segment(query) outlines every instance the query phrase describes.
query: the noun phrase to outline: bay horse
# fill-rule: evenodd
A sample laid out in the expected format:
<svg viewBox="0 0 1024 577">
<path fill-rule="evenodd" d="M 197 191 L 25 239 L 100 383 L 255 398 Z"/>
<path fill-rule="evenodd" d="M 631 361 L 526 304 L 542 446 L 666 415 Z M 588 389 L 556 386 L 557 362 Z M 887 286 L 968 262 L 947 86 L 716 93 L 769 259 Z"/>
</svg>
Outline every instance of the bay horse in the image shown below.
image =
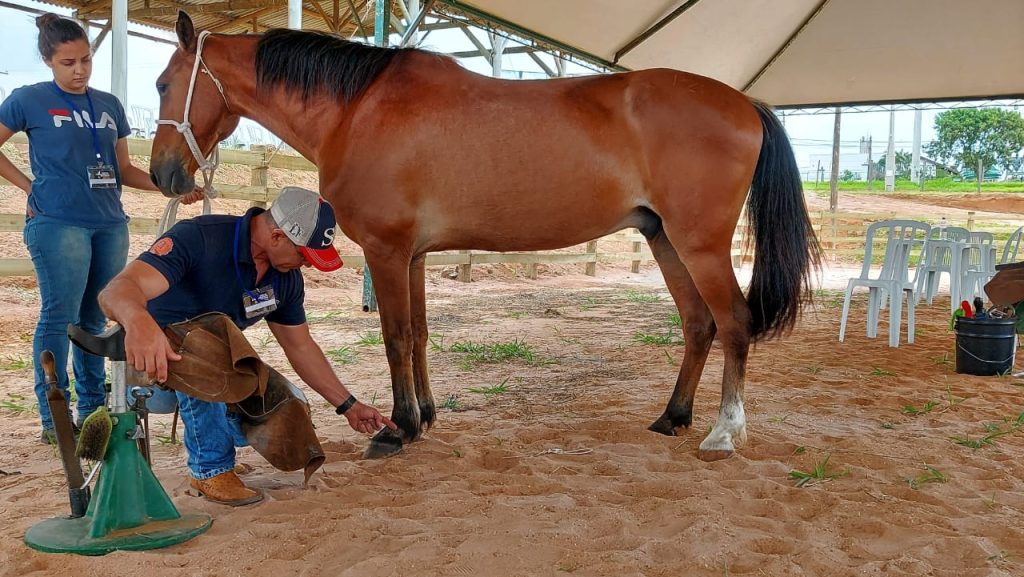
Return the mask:
<svg viewBox="0 0 1024 577">
<path fill-rule="evenodd" d="M 536 251 L 572 246 L 633 226 L 645 236 L 683 320 L 685 354 L 674 389 L 663 413 L 648 429 L 668 436 L 691 424 L 694 397 L 714 336 L 719 338 L 725 355 L 719 416 L 712 430 L 699 445 L 699 457 L 708 461 L 727 457 L 747 438 L 743 397 L 746 362 L 751 341 L 788 332 L 796 321 L 820 252 L 805 205 L 799 171 L 785 130 L 770 108 L 713 79 L 667 69 L 534 81 L 507 81 L 476 75 L 447 57 L 419 49 L 371 47 L 327 34 L 279 29 L 260 35 L 197 34 L 190 16 L 181 11 L 176 24 L 178 47 L 157 82 L 161 122 L 152 147 L 151 177 L 167 197 L 191 193 L 196 169 L 210 169 L 206 156 L 235 129 L 241 116 L 257 121 L 318 166 L 321 194 L 332 203 L 344 234 L 361 246 L 375 283 L 394 399 L 392 418 L 400 430 L 382 429 L 371 440 L 366 457 L 394 455 L 433 424 L 437 414 L 427 375 L 424 259 L 427 252 L 461 249 Z M 745 199 L 755 252 L 752 281 L 745 299 L 732 269 L 730 248 Z"/>
</svg>

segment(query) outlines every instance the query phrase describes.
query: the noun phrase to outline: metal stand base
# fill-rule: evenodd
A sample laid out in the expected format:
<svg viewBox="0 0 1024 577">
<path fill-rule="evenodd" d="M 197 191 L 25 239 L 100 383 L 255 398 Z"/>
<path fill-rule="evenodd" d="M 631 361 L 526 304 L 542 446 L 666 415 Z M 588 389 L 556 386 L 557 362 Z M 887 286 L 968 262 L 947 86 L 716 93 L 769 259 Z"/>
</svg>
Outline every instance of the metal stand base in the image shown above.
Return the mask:
<svg viewBox="0 0 1024 577">
<path fill-rule="evenodd" d="M 211 516 L 204 514 L 180 515 L 140 453 L 133 435 L 138 425 L 136 412 L 128 411 L 114 414 L 115 423 L 98 481 L 86 515 L 76 519 L 58 518 L 45 520 L 30 528 L 25 537 L 26 544 L 34 549 L 46 552 L 75 553 L 85 555 L 103 555 L 116 550 L 140 550 L 160 548 L 188 540 L 206 531 L 212 523 Z"/>
</svg>

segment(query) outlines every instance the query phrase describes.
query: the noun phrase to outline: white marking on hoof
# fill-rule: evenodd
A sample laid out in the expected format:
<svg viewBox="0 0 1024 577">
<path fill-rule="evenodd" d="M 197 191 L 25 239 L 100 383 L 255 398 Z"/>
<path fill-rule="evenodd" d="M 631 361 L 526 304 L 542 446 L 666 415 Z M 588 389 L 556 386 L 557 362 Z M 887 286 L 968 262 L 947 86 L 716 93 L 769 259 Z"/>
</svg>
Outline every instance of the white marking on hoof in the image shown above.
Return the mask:
<svg viewBox="0 0 1024 577">
<path fill-rule="evenodd" d="M 721 407 L 718 420 L 712 430 L 699 446 L 701 459 L 707 456 L 712 458 L 707 460 L 713 460 L 731 455 L 737 446 L 745 443 L 747 438 L 745 424 L 745 412 L 741 401 L 737 401 Z"/>
</svg>

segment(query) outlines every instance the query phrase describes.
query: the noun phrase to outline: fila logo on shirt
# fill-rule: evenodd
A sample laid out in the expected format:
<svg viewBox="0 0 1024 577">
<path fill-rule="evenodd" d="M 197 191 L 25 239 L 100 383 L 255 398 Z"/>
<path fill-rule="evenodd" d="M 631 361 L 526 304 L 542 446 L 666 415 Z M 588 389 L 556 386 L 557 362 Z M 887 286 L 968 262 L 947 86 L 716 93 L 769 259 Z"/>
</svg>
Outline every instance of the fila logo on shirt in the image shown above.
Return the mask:
<svg viewBox="0 0 1024 577">
<path fill-rule="evenodd" d="M 92 127 L 92 122 L 90 117 L 88 111 L 82 111 L 81 115 L 77 112 L 70 111 L 66 109 L 52 109 L 48 111 L 53 117 L 55 127 L 59 128 L 66 122 L 73 122 L 80 128 Z M 108 113 L 104 111 L 101 114 L 97 128 L 108 128 L 117 131 L 116 124 Z"/>
</svg>

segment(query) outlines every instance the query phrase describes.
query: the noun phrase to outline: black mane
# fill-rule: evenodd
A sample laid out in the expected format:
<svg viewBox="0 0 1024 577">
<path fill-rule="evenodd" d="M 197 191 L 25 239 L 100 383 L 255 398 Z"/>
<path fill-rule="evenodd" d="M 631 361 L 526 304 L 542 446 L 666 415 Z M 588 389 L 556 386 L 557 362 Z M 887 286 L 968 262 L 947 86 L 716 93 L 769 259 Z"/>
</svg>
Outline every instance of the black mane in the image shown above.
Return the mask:
<svg viewBox="0 0 1024 577">
<path fill-rule="evenodd" d="M 300 92 L 305 101 L 318 93 L 325 92 L 336 98 L 343 97 L 346 104 L 359 96 L 394 59 L 403 53 L 416 50 L 405 48 L 380 48 L 345 40 L 332 34 L 284 29 L 273 29 L 264 34 L 258 42 L 255 61 L 258 92 L 282 84 L 289 90 Z"/>
</svg>

